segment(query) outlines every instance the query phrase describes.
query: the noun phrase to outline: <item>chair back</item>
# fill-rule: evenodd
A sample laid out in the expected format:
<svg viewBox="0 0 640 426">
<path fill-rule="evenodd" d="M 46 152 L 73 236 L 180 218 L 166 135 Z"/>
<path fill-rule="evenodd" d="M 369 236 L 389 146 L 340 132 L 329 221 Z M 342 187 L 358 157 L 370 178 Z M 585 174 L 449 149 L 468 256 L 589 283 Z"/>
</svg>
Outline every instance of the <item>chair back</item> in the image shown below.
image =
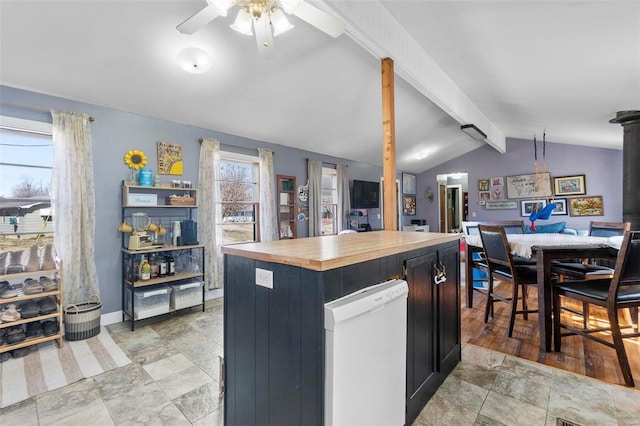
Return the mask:
<svg viewBox="0 0 640 426">
<path fill-rule="evenodd" d="M 616 300 L 619 288 L 628 285 L 640 285 L 640 231 L 625 231 L 620 250 L 617 257 L 614 275 L 609 291 L 610 300 Z"/>
<path fill-rule="evenodd" d="M 588 235 L 592 236 L 601 237 L 622 236 L 625 232 L 630 230 L 630 222 L 597 222 L 591 221 L 589 228 L 589 233 Z"/>
<path fill-rule="evenodd" d="M 481 225 L 496 226 L 500 226 L 504 227 L 506 234 L 525 234 L 525 228 L 524 221 L 520 220 L 518 221 L 510 221 L 488 222 L 471 222 L 463 221 L 462 224 L 463 233 L 467 235 L 478 235 L 479 233 L 478 226 Z"/>
<path fill-rule="evenodd" d="M 509 268 L 511 273 L 513 273 L 513 261 L 510 252 L 510 247 L 506 235 L 505 228 L 501 226 L 479 225 L 478 228 L 480 235 L 487 262 L 490 270 L 495 269 L 500 269 Z"/>
</svg>

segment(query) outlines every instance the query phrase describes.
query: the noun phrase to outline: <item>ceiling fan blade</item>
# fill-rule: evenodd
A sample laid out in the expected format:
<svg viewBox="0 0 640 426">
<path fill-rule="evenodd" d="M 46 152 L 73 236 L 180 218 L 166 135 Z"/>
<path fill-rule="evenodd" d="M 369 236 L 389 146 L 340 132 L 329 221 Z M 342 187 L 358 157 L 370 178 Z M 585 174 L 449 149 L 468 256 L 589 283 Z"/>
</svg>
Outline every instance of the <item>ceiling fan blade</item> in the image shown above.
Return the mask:
<svg viewBox="0 0 640 426">
<path fill-rule="evenodd" d="M 220 15 L 211 7 L 208 5 L 201 10 L 180 24 L 176 27 L 178 31 L 184 34 L 192 34 L 206 25 Z"/>
<path fill-rule="evenodd" d="M 271 57 L 274 53 L 273 35 L 272 32 L 268 16 L 266 14 L 262 14 L 262 16 L 258 20 L 254 20 L 254 29 L 258 50 L 260 56 L 266 58 Z"/>
<path fill-rule="evenodd" d="M 338 37 L 344 32 L 345 26 L 344 22 L 311 5 L 307 2 L 304 2 L 292 13 L 296 16 L 324 32 L 333 37 Z"/>
</svg>

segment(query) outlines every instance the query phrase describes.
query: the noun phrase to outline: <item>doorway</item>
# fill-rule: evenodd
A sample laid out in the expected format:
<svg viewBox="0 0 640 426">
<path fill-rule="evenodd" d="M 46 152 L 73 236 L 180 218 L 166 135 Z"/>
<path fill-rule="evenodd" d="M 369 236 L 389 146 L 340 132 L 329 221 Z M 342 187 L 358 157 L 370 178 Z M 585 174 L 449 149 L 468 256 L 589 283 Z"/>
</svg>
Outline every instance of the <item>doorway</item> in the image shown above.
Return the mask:
<svg viewBox="0 0 640 426">
<path fill-rule="evenodd" d="M 439 214 L 440 232 L 451 233 L 459 233 L 462 227 L 462 222 L 468 220 L 468 210 L 466 202 L 468 199 L 468 173 L 458 173 L 437 175 L 438 186 L 439 190 Z"/>
</svg>

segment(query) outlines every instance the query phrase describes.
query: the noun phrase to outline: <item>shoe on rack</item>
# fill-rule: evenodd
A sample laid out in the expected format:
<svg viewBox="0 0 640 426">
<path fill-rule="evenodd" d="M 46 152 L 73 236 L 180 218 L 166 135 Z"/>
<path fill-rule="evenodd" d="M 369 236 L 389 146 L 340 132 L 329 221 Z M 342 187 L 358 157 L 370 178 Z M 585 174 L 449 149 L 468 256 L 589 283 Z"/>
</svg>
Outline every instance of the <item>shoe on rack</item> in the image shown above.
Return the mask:
<svg viewBox="0 0 640 426">
<path fill-rule="evenodd" d="M 19 348 L 11 351 L 11 356 L 14 358 L 18 358 L 22 357 L 26 355 L 30 352 L 32 348 L 30 346 L 26 346 L 26 347 Z"/>
<path fill-rule="evenodd" d="M 20 273 L 24 271 L 22 263 L 23 250 L 18 250 L 14 251 L 9 251 L 9 258 L 8 265 L 6 270 L 6 274 Z"/>
<path fill-rule="evenodd" d="M 50 336 L 55 334 L 58 333 L 59 329 L 58 325 L 57 320 L 45 320 L 47 321 L 42 321 L 42 325 L 44 334 L 46 336 Z"/>
<path fill-rule="evenodd" d="M 29 337 L 39 337 L 44 335 L 44 330 L 42 324 L 38 321 L 33 321 L 35 322 L 28 323 L 26 327 L 26 336 Z"/>
<path fill-rule="evenodd" d="M 7 263 L 9 252 L 5 251 L 4 252 L 0 252 L 0 275 L 5 275 L 6 273 Z"/>
<path fill-rule="evenodd" d="M 6 334 L 6 330 L 7 329 L 4 328 L 0 329 L 0 347 L 3 343 L 4 345 Z"/>
<path fill-rule="evenodd" d="M 4 353 L 0 353 L 0 363 L 4 362 L 9 359 L 11 358 L 11 356 L 9 352 L 2 352 Z"/>
<path fill-rule="evenodd" d="M 39 315 L 40 309 L 38 303 L 34 300 L 27 300 L 20 305 L 20 307 L 22 318 L 31 318 Z"/>
<path fill-rule="evenodd" d="M 40 282 L 30 278 L 28 278 L 24 281 L 23 286 L 23 290 L 24 294 L 29 295 L 33 294 L 42 293 L 43 291 L 43 286 Z"/>
<path fill-rule="evenodd" d="M 57 299 L 53 296 L 48 296 L 38 300 L 38 304 L 39 310 L 40 315 L 44 315 L 52 313 L 57 311 Z"/>
<path fill-rule="evenodd" d="M 8 281 L 4 281 L 0 282 L 0 299 L 5 299 L 15 297 L 18 295 L 18 291 L 15 286 L 11 285 Z"/>
<path fill-rule="evenodd" d="M 52 270 L 57 268 L 56 264 L 55 259 L 54 247 L 52 243 L 46 243 L 44 249 L 42 256 L 42 261 L 41 270 Z"/>
<path fill-rule="evenodd" d="M 24 328 L 20 325 L 7 328 L 6 342 L 9 344 L 13 344 L 21 342 L 26 339 L 26 334 Z"/>
<path fill-rule="evenodd" d="M 22 264 L 24 272 L 32 272 L 40 270 L 40 263 L 39 246 L 36 244 L 32 244 L 26 252 L 26 254 L 23 258 Z"/>
<path fill-rule="evenodd" d="M 58 289 L 58 285 L 56 281 L 50 278 L 45 276 L 41 276 L 39 280 L 39 281 L 43 288 L 44 292 L 56 291 Z"/>
<path fill-rule="evenodd" d="M 10 304 L 4 306 L 0 312 L 0 321 L 5 322 L 11 322 L 19 320 L 21 318 L 21 314 L 17 308 L 15 304 Z"/>
</svg>

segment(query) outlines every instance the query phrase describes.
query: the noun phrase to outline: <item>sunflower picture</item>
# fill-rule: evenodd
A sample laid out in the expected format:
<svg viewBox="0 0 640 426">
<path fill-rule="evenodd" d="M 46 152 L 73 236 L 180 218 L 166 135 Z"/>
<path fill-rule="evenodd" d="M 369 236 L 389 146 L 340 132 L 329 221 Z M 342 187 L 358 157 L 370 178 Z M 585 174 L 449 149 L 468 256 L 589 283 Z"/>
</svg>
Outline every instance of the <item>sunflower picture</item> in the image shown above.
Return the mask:
<svg viewBox="0 0 640 426">
<path fill-rule="evenodd" d="M 143 168 L 147 163 L 147 158 L 145 154 L 141 151 L 135 149 L 127 152 L 124 157 L 124 162 L 129 168 L 137 170 Z"/>
</svg>

